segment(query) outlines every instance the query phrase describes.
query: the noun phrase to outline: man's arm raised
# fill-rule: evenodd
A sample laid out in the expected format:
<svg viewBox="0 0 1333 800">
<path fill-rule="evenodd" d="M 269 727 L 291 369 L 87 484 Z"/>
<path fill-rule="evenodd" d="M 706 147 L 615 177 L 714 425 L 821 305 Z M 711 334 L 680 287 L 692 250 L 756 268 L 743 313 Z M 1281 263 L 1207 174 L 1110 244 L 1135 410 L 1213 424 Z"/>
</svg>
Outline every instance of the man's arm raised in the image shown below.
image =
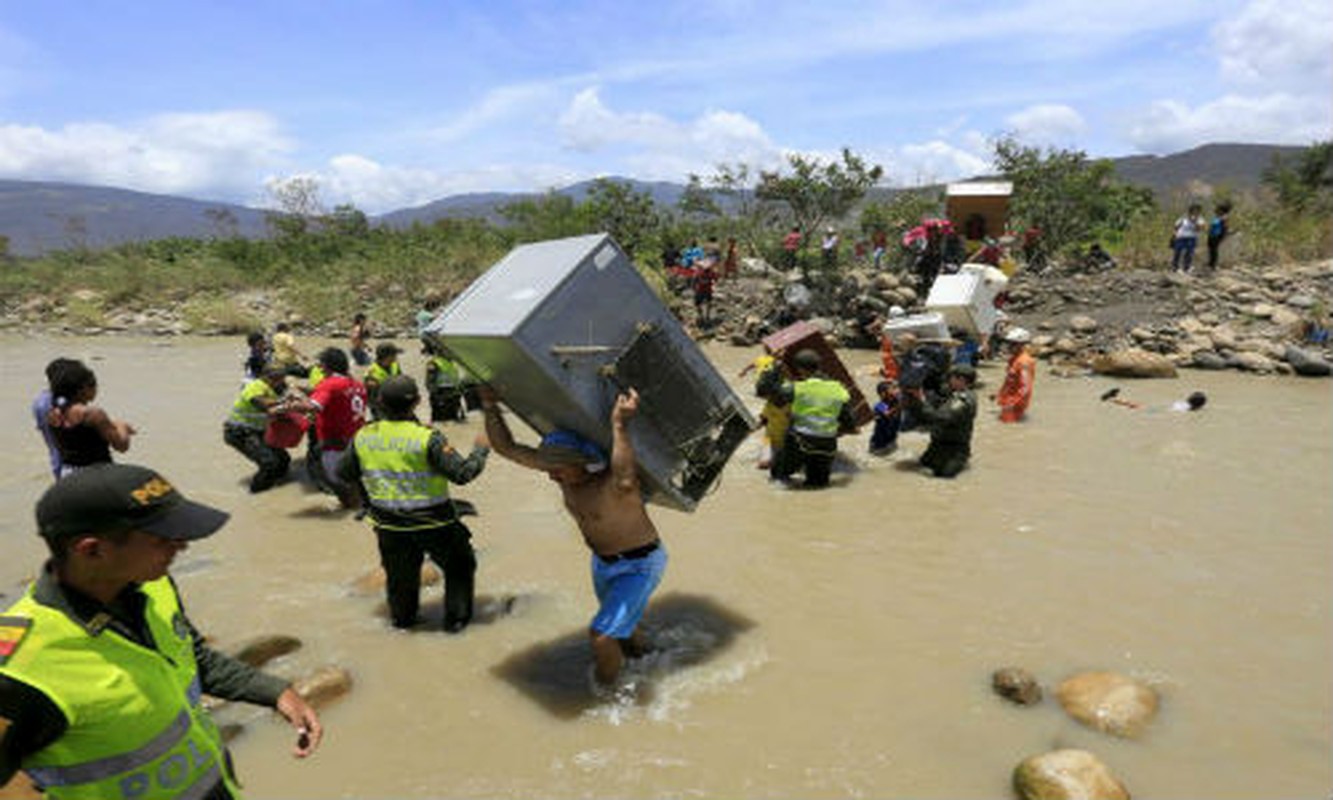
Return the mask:
<svg viewBox="0 0 1333 800">
<path fill-rule="evenodd" d="M 482 384 L 478 388 L 478 394 L 482 405 L 485 430 L 491 449 L 496 453 L 523 466 L 543 471 L 556 467 L 557 463 L 547 459 L 540 451 L 535 448 L 515 442 L 498 404 L 499 397 L 489 385 Z"/>
<path fill-rule="evenodd" d="M 635 455 L 627 429 L 627 421 L 638 411 L 639 395 L 635 389 L 631 388 L 627 392 L 618 395 L 611 416 L 613 439 L 610 466 L 613 480 L 617 489 L 623 492 L 639 492 L 639 486 Z"/>
</svg>

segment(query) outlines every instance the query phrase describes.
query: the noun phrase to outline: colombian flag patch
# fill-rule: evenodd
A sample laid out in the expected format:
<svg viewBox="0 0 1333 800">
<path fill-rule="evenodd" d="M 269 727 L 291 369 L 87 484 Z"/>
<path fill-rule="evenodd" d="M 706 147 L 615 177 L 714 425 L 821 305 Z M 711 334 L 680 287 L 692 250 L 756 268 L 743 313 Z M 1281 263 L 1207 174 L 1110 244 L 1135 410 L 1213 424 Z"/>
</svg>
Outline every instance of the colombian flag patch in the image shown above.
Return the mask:
<svg viewBox="0 0 1333 800">
<path fill-rule="evenodd" d="M 32 624 L 32 620 L 26 617 L 10 616 L 0 616 L 0 666 L 4 665 L 12 654 L 16 651 Z"/>
</svg>

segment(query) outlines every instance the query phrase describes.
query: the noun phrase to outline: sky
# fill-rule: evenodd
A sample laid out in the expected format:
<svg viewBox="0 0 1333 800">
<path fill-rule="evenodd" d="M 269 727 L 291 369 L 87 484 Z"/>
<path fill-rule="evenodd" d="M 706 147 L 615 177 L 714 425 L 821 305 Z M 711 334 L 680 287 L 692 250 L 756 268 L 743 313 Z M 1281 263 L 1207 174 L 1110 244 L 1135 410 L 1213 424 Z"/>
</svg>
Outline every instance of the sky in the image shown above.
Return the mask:
<svg viewBox="0 0 1333 800">
<path fill-rule="evenodd" d="M 884 185 L 912 186 L 987 173 L 996 136 L 1011 135 L 1029 145 L 1081 150 L 1094 157 L 1174 153 L 1214 141 L 1302 145 L 1333 138 L 1333 3 L 1328 0 L 951 0 L 944 2 L 872 0 L 551 0 L 0 0 L 0 179 L 86 183 L 263 207 L 275 204 L 274 187 L 295 177 L 314 179 L 324 206 L 349 203 L 373 215 L 471 191 L 541 191 L 604 175 L 683 183 L 691 173 L 707 177 L 722 163 L 776 169 L 792 154 L 831 160 L 845 147 L 885 169 Z"/>
</svg>

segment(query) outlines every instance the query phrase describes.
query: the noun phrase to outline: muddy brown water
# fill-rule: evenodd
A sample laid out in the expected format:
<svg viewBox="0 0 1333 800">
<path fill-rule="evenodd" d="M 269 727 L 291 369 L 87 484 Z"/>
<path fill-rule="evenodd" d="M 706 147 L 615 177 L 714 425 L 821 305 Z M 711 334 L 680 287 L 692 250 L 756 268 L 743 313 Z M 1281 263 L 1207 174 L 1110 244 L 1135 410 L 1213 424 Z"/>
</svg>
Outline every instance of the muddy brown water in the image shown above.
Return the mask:
<svg viewBox="0 0 1333 800">
<path fill-rule="evenodd" d="M 189 494 L 233 513 L 228 527 L 180 556 L 174 569 L 194 621 L 223 647 L 258 633 L 297 634 L 306 646 L 270 666 L 291 677 L 333 662 L 353 671 L 356 687 L 324 712 L 328 738 L 315 758 L 300 763 L 288 756 L 292 735 L 268 711 L 230 709 L 247 728 L 233 748 L 249 796 L 258 798 L 549 797 L 981 798 L 1009 796 L 1010 770 L 1025 756 L 1056 747 L 1083 747 L 1100 755 L 1138 798 L 1326 798 L 1333 783 L 1333 383 L 1190 372 L 1177 381 L 1119 382 L 1124 395 L 1158 409 L 1198 387 L 1211 396 L 1202 414 L 1126 410 L 1098 402 L 1110 379 L 1055 379 L 1042 368 L 1030 422 L 1004 427 L 987 414 L 976 427 L 974 466 L 952 483 L 907 469 L 926 438 L 904 433 L 899 453 L 886 461 L 864 456 L 866 435 L 842 440 L 849 459 L 827 492 L 778 491 L 753 467 L 757 440 L 748 441 L 696 514 L 653 509 L 672 561 L 645 625 L 659 652 L 638 667 L 634 698 L 597 702 L 588 691 L 585 627 L 594 610 L 584 549 L 547 479 L 495 458 L 478 481 L 455 490 L 481 510 L 470 522 L 479 555 L 479 621 L 459 638 L 438 634 L 440 588 L 425 590 L 425 626 L 409 634 L 388 629 L 380 598 L 354 595 L 348 585 L 377 562 L 371 532 L 299 481 L 254 498 L 243 487 L 251 467 L 221 442 L 220 424 L 240 382 L 241 342 L 228 339 L 9 338 L 3 338 L 0 602 L 9 604 L 44 556 L 31 524 L 33 503 L 50 479 L 27 409 L 48 359 L 62 354 L 87 359 L 99 374 L 102 405 L 141 429 L 126 460 L 156 466 Z M 1049 687 L 1077 670 L 1110 669 L 1138 677 L 1160 690 L 1163 708 L 1143 740 L 1121 741 L 1081 728 L 1048 699 L 1034 709 L 1011 706 L 990 693 L 989 673 L 1004 665 L 1024 665 Z M 755 353 L 716 346 L 707 352 L 729 378 Z M 869 391 L 872 352 L 846 356 Z M 448 434 L 466 444 L 479 428 L 475 416 Z M 408 371 L 420 374 L 420 356 L 408 355 Z"/>
</svg>

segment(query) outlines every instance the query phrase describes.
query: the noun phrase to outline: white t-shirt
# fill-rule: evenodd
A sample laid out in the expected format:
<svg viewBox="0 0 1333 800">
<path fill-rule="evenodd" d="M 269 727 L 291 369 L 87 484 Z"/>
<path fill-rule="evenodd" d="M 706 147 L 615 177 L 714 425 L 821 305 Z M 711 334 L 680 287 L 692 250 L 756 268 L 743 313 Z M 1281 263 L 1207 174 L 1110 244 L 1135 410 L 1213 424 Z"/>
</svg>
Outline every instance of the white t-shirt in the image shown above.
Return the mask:
<svg viewBox="0 0 1333 800">
<path fill-rule="evenodd" d="M 1196 239 L 1198 238 L 1203 221 L 1201 217 L 1192 217 L 1187 215 L 1180 218 L 1175 225 L 1175 236 L 1178 238 L 1189 238 Z"/>
</svg>

